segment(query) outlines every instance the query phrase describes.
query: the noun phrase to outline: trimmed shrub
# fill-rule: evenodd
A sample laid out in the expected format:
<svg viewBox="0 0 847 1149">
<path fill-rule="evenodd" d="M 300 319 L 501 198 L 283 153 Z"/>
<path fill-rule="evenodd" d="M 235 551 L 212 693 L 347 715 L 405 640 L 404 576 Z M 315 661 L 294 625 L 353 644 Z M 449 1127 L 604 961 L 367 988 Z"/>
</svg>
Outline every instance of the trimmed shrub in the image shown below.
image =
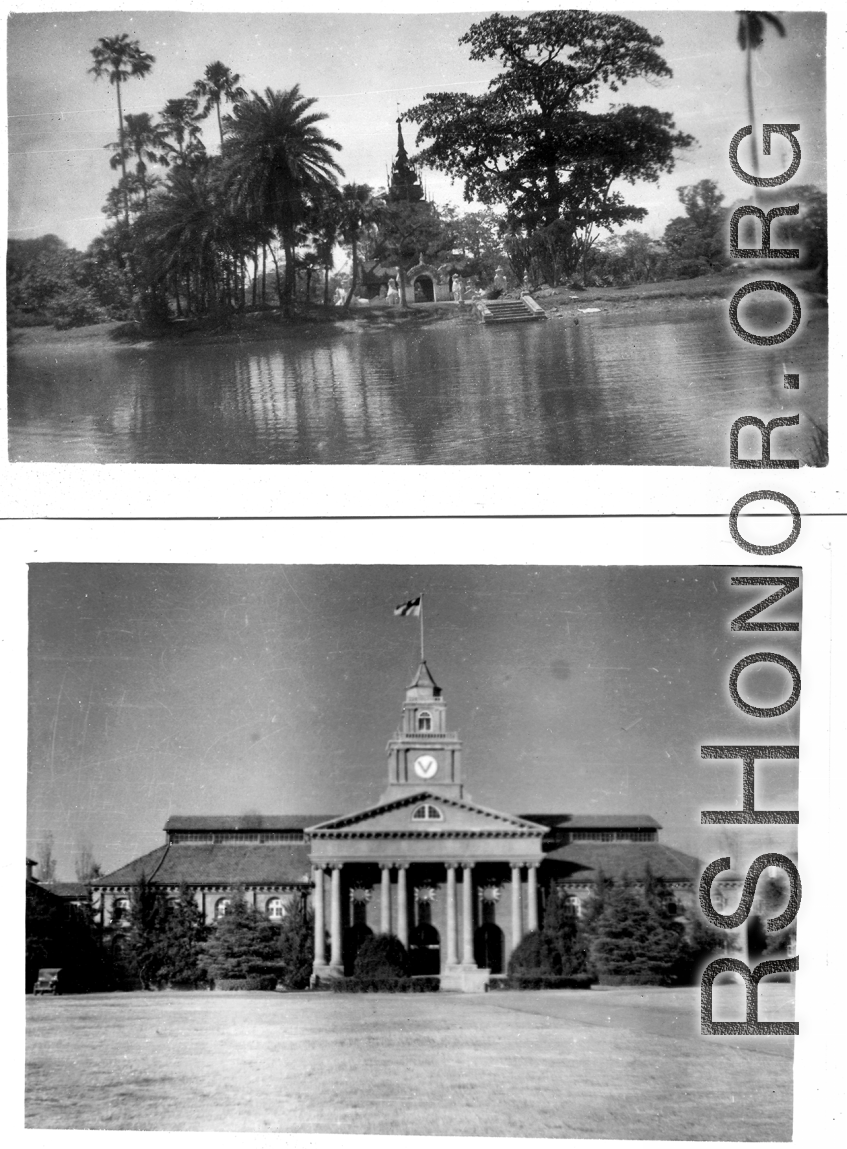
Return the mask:
<svg viewBox="0 0 847 1149">
<path fill-rule="evenodd" d="M 406 978 L 409 972 L 409 961 L 406 949 L 397 937 L 390 935 L 377 935 L 368 938 L 363 942 L 356 956 L 353 972 L 354 979 L 365 979 L 385 981 Z"/>
<path fill-rule="evenodd" d="M 589 989 L 596 979 L 590 975 L 584 974 L 569 976 L 546 974 L 531 974 L 510 976 L 506 981 L 504 988 L 522 990 L 553 989 Z"/>
<path fill-rule="evenodd" d="M 221 991 L 273 991 L 276 987 L 277 979 L 271 975 L 252 975 L 244 978 L 219 978 L 214 983 L 214 989 Z"/>
<path fill-rule="evenodd" d="M 330 980 L 331 991 L 338 993 L 426 993 L 440 991 L 440 981 L 439 977 L 354 977 Z"/>
</svg>

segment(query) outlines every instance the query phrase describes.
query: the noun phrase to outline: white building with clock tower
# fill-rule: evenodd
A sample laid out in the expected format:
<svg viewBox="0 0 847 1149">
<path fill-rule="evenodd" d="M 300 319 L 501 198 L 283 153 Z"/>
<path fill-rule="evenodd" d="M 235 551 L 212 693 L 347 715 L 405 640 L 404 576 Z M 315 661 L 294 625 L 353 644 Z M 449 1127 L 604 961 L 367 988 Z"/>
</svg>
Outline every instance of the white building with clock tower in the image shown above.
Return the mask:
<svg viewBox="0 0 847 1149">
<path fill-rule="evenodd" d="M 440 975 L 442 990 L 479 990 L 505 971 L 509 956 L 526 932 L 538 929 L 546 897 L 562 897 L 577 916 L 602 877 L 637 882 L 649 869 L 682 902 L 691 901 L 698 861 L 658 842 L 659 824 L 649 815 L 510 814 L 478 804 L 464 791 L 461 740 L 447 728 L 446 700 L 423 658 L 405 693 L 400 726 L 387 744 L 387 785 L 377 804 L 342 815 L 174 815 L 167 820 L 164 846 L 91 883 L 102 926 L 119 943 L 131 891 L 142 875 L 173 897 L 188 884 L 209 923 L 225 912 L 234 889 L 239 887 L 257 910 L 279 920 L 293 899 L 308 898 L 315 914 L 314 977 L 322 980 L 350 975 L 359 945 L 371 933 L 395 934 L 409 951 L 413 974 Z"/>
</svg>

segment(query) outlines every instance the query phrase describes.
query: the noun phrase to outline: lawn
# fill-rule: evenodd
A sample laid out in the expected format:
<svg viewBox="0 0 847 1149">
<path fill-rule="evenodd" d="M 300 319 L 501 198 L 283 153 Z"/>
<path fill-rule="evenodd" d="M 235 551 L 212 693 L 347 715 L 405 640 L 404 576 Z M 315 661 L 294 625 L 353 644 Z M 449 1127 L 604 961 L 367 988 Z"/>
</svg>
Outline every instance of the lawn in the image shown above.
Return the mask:
<svg viewBox="0 0 847 1149">
<path fill-rule="evenodd" d="M 30 999 L 27 1004 L 27 1123 L 28 1128 L 547 1137 L 740 1141 L 786 1141 L 791 1139 L 792 1046 L 790 1038 L 706 1038 L 699 1036 L 699 990 L 618 989 L 589 991 L 493 992 L 486 995 L 394 995 L 143 993 Z M 790 1018 L 789 985 L 764 986 L 762 1018 Z M 720 996 L 741 995 L 741 987 L 717 987 L 715 1018 L 735 1016 Z"/>
</svg>

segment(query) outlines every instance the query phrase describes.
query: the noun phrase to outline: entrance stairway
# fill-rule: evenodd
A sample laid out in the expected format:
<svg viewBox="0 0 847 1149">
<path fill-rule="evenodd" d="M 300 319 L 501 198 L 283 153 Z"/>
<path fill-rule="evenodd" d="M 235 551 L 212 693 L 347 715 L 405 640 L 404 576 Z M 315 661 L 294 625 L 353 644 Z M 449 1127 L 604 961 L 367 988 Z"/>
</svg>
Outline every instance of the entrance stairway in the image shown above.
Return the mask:
<svg viewBox="0 0 847 1149">
<path fill-rule="evenodd" d="M 480 300 L 475 304 L 483 322 L 487 324 L 522 322 L 538 320 L 547 318 L 546 314 L 537 302 L 528 294 L 523 294 L 519 299 Z"/>
</svg>

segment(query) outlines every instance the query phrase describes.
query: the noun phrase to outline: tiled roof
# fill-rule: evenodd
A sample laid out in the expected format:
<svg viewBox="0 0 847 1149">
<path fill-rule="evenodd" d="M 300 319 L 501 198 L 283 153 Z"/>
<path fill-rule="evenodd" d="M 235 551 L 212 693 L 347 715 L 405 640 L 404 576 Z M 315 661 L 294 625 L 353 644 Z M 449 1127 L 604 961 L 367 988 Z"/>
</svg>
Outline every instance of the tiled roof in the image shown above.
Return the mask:
<svg viewBox="0 0 847 1149">
<path fill-rule="evenodd" d="M 328 814 L 309 814 L 275 815 L 246 814 L 248 815 L 171 815 L 164 826 L 165 831 L 200 831 L 207 830 L 215 832 L 257 831 L 281 831 L 298 830 L 336 816 Z"/>
<path fill-rule="evenodd" d="M 593 842 L 575 842 L 545 854 L 545 861 L 555 863 L 556 876 L 577 881 L 596 881 L 600 873 L 609 878 L 619 880 L 624 877 L 635 880 L 643 876 L 648 865 L 654 876 L 671 881 L 696 881 L 701 867 L 697 859 L 678 850 L 658 843 L 622 842 L 609 843 Z"/>
<path fill-rule="evenodd" d="M 88 894 L 88 887 L 85 883 L 75 882 L 51 882 L 49 883 L 43 883 L 44 887 L 57 896 L 64 899 L 81 898 L 86 898 Z"/>
<path fill-rule="evenodd" d="M 210 845 L 197 844 L 164 846 L 95 881 L 93 886 L 131 885 L 138 881 L 142 873 L 157 883 L 176 886 L 184 882 L 193 885 L 273 884 L 278 886 L 310 881 L 310 860 L 305 842 L 273 845 Z"/>
<path fill-rule="evenodd" d="M 533 814 L 520 814 L 520 817 L 549 826 L 571 830 L 595 829 L 602 830 L 618 829 L 623 830 L 637 830 L 662 829 L 661 824 L 649 815 L 641 814 L 595 814 L 591 815 L 551 814 Z"/>
</svg>

